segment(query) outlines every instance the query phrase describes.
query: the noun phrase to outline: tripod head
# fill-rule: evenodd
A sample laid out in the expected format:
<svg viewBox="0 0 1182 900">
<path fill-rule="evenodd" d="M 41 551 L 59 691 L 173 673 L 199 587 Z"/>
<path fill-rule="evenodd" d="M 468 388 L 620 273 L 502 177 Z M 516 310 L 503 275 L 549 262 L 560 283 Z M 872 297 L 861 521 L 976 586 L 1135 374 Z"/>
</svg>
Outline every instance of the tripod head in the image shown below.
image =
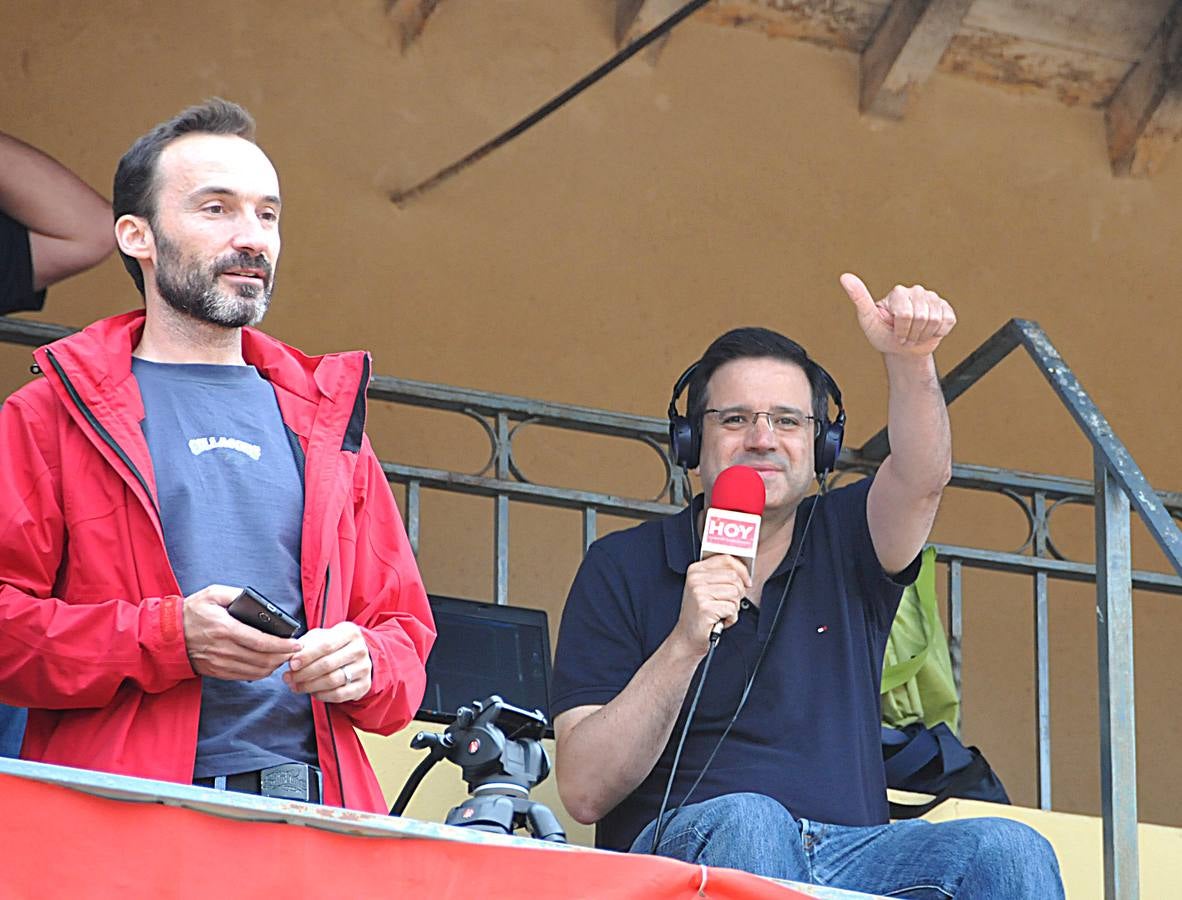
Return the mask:
<svg viewBox="0 0 1182 900">
<path fill-rule="evenodd" d="M 549 775 L 549 760 L 541 741 L 547 722 L 539 710 L 529 711 L 508 704 L 495 694 L 484 700 L 458 709 L 456 720 L 441 734 L 420 731 L 411 741 L 412 749 L 428 749 L 428 755 L 411 775 L 391 810 L 391 815 L 402 815 L 415 789 L 430 768 L 444 757 L 460 766 L 469 789 L 469 799 L 449 812 L 445 824 L 471 827 L 479 830 L 508 834 L 525 827 L 534 838 L 565 843 L 565 832 L 553 813 L 542 804 L 529 800 L 529 790 Z"/>
<path fill-rule="evenodd" d="M 524 796 L 548 776 L 550 769 L 548 756 L 540 741 L 548 721 L 538 710 L 528 711 L 506 703 L 496 694 L 458 709 L 455 721 L 440 735 L 422 731 L 412 739 L 411 746 L 415 749 L 429 748 L 434 758 L 445 758 L 460 766 L 470 794 L 497 793 Z"/>
</svg>

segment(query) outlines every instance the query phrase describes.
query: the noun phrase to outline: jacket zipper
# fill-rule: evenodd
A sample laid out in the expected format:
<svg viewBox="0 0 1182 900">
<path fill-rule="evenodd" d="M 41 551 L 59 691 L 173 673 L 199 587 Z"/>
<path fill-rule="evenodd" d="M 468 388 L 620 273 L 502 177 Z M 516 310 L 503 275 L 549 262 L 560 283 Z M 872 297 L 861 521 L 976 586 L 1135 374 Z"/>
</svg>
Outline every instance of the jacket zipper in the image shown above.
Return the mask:
<svg viewBox="0 0 1182 900">
<path fill-rule="evenodd" d="M 332 720 L 331 704 L 323 702 L 329 729 L 330 739 L 335 763 L 342 808 L 347 808 L 341 765 Z M 324 628 L 326 624 L 327 607 L 331 572 L 331 568 L 326 568 L 326 577 L 323 595 L 320 627 Z"/>
<path fill-rule="evenodd" d="M 323 703 L 329 730 L 331 744 L 341 798 L 341 806 L 346 808 L 345 793 L 338 749 L 332 722 L 332 715 L 331 704 Z M 288 438 L 297 466 L 302 484 L 306 484 L 305 479 L 306 457 L 295 432 L 285 424 L 285 428 Z M 326 627 L 327 608 L 331 574 L 331 568 L 326 566 L 325 583 L 322 599 L 321 617 L 319 627 Z"/>
<path fill-rule="evenodd" d="M 46 355 L 74 404 L 98 435 L 115 453 L 131 472 L 142 487 L 151 509 L 156 515 L 158 522 L 162 516 L 146 480 L 127 454 L 104 427 L 82 399 L 51 350 L 46 347 Z"/>
</svg>

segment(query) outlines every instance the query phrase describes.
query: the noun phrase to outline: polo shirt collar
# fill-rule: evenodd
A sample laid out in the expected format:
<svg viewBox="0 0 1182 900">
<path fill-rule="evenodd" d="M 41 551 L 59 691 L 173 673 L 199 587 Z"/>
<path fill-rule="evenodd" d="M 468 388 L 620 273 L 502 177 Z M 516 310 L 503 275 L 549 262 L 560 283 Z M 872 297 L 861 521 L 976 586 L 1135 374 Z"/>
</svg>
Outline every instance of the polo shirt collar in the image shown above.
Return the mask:
<svg viewBox="0 0 1182 900">
<path fill-rule="evenodd" d="M 803 568 L 808 561 L 810 554 L 801 548 L 802 531 L 810 513 L 817 500 L 818 495 L 814 494 L 803 499 L 797 508 L 793 528 L 793 536 L 789 549 L 769 579 L 770 580 L 783 576 L 790 568 L 794 559 L 800 550 L 800 557 L 797 563 L 797 568 Z"/>
<path fill-rule="evenodd" d="M 704 494 L 699 494 L 691 500 L 691 504 L 680 512 L 664 518 L 662 524 L 667 564 L 671 570 L 684 576 L 690 564 L 695 561 L 697 556 L 696 549 L 699 544 L 696 532 L 696 518 L 703 508 Z"/>
</svg>

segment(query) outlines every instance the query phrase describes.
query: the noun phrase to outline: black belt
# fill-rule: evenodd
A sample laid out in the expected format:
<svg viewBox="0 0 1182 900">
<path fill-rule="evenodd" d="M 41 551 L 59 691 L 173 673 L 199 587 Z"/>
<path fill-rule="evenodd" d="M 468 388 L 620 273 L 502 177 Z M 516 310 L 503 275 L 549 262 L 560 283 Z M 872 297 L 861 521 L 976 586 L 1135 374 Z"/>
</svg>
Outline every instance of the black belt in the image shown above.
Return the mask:
<svg viewBox="0 0 1182 900">
<path fill-rule="evenodd" d="M 218 789 L 314 803 L 322 802 L 322 779 L 320 769 L 306 764 L 290 763 L 273 766 L 255 771 L 223 776 L 196 778 L 192 782 L 196 785 Z"/>
</svg>

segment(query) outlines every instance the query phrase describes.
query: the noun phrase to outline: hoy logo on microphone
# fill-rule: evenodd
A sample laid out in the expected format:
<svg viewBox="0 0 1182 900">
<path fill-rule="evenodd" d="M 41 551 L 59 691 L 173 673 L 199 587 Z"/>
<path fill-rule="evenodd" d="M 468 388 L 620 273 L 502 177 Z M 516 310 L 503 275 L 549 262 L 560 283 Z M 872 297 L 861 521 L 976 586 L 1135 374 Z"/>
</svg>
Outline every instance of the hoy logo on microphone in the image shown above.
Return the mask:
<svg viewBox="0 0 1182 900">
<path fill-rule="evenodd" d="M 743 544 L 748 544 L 755 526 L 731 520 L 725 520 L 718 518 L 710 523 L 708 532 L 709 536 L 716 539 L 732 541 Z"/>
<path fill-rule="evenodd" d="M 703 534 L 702 551 L 708 553 L 722 553 L 746 557 L 754 557 L 757 549 L 760 517 L 746 513 L 712 508 L 708 510 Z"/>
</svg>

